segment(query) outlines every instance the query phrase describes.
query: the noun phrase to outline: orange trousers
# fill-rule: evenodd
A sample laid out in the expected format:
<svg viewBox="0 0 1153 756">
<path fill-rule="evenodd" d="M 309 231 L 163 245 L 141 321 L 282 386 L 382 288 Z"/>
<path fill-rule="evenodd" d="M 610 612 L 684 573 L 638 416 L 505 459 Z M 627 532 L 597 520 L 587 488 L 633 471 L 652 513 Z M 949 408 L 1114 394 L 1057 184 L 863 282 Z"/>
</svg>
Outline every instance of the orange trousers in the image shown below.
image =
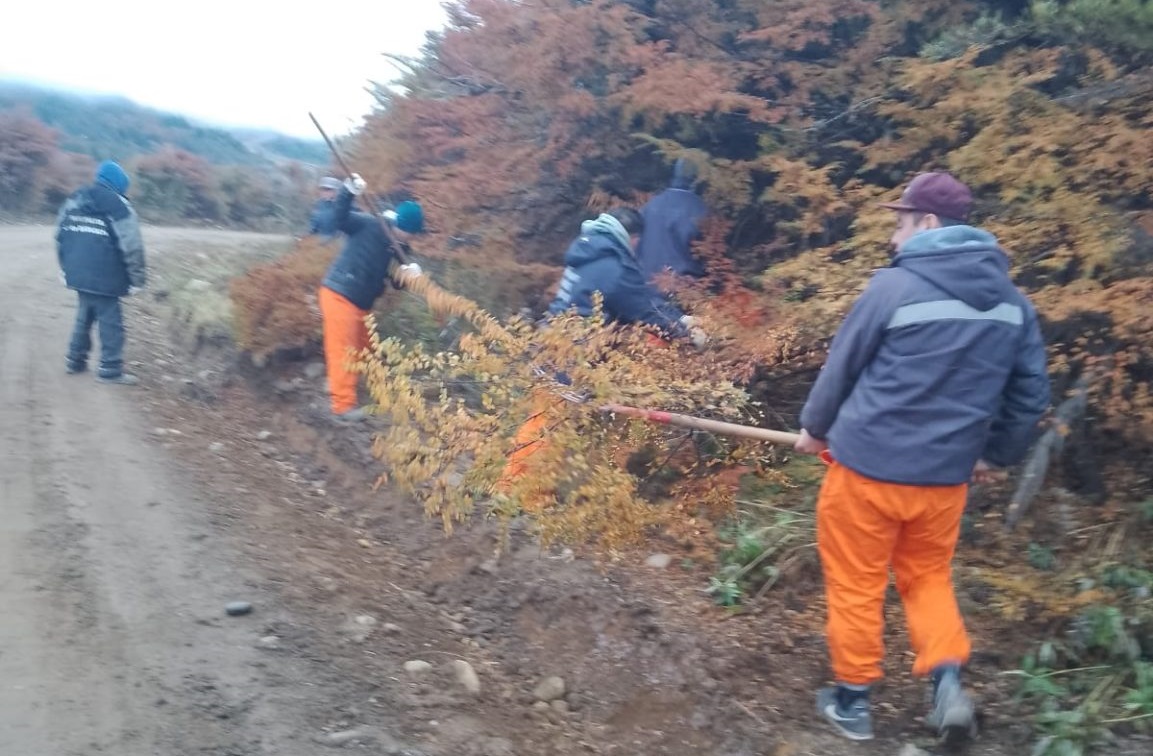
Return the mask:
<svg viewBox="0 0 1153 756">
<path fill-rule="evenodd" d="M 514 437 L 514 448 L 508 459 L 500 477 L 494 488 L 499 493 L 508 493 L 516 482 L 527 474 L 531 457 L 548 447 L 544 435 L 547 423 L 546 410 L 550 402 L 550 396 L 546 389 L 535 389 L 531 396 L 531 410 L 529 418 L 519 427 Z M 536 508 L 531 501 L 526 508 Z"/>
<path fill-rule="evenodd" d="M 822 486 L 817 505 L 818 547 L 825 579 L 828 610 L 827 635 L 833 671 L 840 684 L 867 685 L 881 679 L 884 653 L 884 600 L 891 566 L 904 607 L 912 646 L 915 653 L 914 674 L 923 676 L 942 663 L 965 664 L 972 649 L 957 604 L 952 583 L 951 566 L 966 500 L 967 484 L 934 487 L 893 484 L 869 479 L 832 460 Z"/>
<path fill-rule="evenodd" d="M 323 324 L 323 341 L 332 412 L 338 415 L 358 407 L 358 375 L 350 367 L 354 354 L 369 346 L 369 336 L 365 320 L 370 313 L 359 308 L 345 297 L 326 287 L 320 287 L 318 297 Z"/>
<path fill-rule="evenodd" d="M 548 447 L 544 435 L 547 423 L 546 411 L 551 401 L 557 400 L 545 388 L 536 388 L 531 395 L 530 416 L 518 429 L 514 437 L 514 448 L 495 486 L 495 490 L 500 493 L 508 493 L 515 482 L 525 476 L 528 471 L 530 458 Z M 651 333 L 646 335 L 646 343 L 650 348 L 668 348 L 670 343 Z M 551 492 L 539 490 L 533 496 L 534 500 L 542 501 L 551 496 Z M 531 510 L 534 506 L 530 501 L 525 507 Z"/>
</svg>

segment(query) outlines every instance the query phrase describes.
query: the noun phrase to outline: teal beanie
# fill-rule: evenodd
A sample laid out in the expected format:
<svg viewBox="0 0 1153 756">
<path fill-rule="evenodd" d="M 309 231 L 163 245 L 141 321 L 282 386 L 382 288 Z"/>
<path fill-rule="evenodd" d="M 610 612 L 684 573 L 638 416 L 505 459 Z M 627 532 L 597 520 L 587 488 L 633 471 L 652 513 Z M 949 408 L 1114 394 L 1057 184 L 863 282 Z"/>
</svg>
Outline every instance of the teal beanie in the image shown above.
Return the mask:
<svg viewBox="0 0 1153 756">
<path fill-rule="evenodd" d="M 424 218 L 422 208 L 418 203 L 411 201 L 405 201 L 398 204 L 395 210 L 396 216 L 395 224 L 399 230 L 414 234 L 419 234 L 424 232 Z"/>
</svg>

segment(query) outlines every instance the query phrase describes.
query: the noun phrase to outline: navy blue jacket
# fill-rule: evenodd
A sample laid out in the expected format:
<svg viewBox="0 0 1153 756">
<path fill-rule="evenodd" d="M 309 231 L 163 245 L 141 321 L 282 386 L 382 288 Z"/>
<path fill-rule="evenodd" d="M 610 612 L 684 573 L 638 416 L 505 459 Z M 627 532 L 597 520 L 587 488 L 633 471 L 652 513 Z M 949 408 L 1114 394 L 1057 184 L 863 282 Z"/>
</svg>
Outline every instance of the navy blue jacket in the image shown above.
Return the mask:
<svg viewBox="0 0 1153 756">
<path fill-rule="evenodd" d="M 687 335 L 687 331 L 679 321 L 684 313 L 646 281 L 630 251 L 614 235 L 594 231 L 583 233 L 569 247 L 564 256 L 565 269 L 557 295 L 547 311 L 555 316 L 574 307 L 580 315 L 588 317 L 594 314 L 593 293 L 599 290 L 603 296 L 603 312 L 608 321 L 620 324 L 648 324 L 679 336 Z"/>
<path fill-rule="evenodd" d="M 343 187 L 335 202 L 333 213 L 333 228 L 345 233 L 347 238 L 340 253 L 330 266 L 323 281 L 322 285 L 342 295 L 362 310 L 371 310 L 375 301 L 383 292 L 390 277 L 390 266 L 395 254 L 392 243 L 384 228 L 382 218 L 360 211 L 352 211 L 353 195 Z"/>
<path fill-rule="evenodd" d="M 147 282 L 145 255 L 137 215 L 127 199 L 101 182 L 76 190 L 64 203 L 58 213 L 56 237 L 58 261 L 69 289 L 103 296 L 120 297 L 126 295 L 132 286 L 143 288 Z"/>
<path fill-rule="evenodd" d="M 310 215 L 309 228 L 309 234 L 313 234 L 328 238 L 335 236 L 339 230 L 336 225 L 334 216 L 336 200 L 330 200 L 320 199 L 315 202 Z"/>
<path fill-rule="evenodd" d="M 1026 453 L 1038 421 L 1050 402 L 1045 348 L 1034 308 L 1008 277 L 1008 260 L 992 234 L 969 226 L 954 226 L 919 233 L 903 245 L 891 266 L 876 273 L 836 334 L 826 362 L 801 413 L 801 425 L 814 437 L 827 440 L 833 457 L 854 471 L 876 480 L 911 485 L 954 485 L 968 481 L 978 458 L 1000 466 L 1018 463 Z"/>
<path fill-rule="evenodd" d="M 707 213 L 707 208 L 703 200 L 690 189 L 672 187 L 665 190 L 651 199 L 643 208 L 644 230 L 637 251 L 637 258 L 647 281 L 652 280 L 667 269 L 679 275 L 703 277 L 705 273 L 704 265 L 692 254 L 691 243 L 699 237 L 701 221 Z"/>
</svg>

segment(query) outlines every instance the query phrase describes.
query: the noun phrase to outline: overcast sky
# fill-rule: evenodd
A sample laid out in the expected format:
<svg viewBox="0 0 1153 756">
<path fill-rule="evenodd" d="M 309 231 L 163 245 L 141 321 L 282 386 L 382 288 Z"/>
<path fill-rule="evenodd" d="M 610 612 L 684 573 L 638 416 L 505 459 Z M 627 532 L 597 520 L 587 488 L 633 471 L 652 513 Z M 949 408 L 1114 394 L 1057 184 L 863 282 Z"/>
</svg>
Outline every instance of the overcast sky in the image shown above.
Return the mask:
<svg viewBox="0 0 1153 756">
<path fill-rule="evenodd" d="M 74 89 L 123 95 L 139 103 L 225 125 L 267 127 L 296 136 L 317 136 L 307 114 L 311 110 L 332 133 L 346 133 L 371 108 L 372 98 L 363 90 L 369 80 L 390 80 L 396 73 L 380 53 L 416 54 L 427 30 L 441 28 L 445 17 L 440 0 L 332 0 L 328 2 L 280 0 L 201 0 L 186 5 L 153 0 L 56 0 L 26 0 L 5 13 L 5 35 L 0 47 L 0 79 L 17 78 Z"/>
</svg>

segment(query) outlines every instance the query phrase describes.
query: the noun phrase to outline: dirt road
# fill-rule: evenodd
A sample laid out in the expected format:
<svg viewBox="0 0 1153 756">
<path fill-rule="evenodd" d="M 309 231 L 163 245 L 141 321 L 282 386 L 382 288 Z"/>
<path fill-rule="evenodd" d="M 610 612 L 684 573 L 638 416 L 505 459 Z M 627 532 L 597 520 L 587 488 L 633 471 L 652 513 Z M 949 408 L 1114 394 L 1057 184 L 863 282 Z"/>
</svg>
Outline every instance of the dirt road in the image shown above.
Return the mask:
<svg viewBox="0 0 1153 756">
<path fill-rule="evenodd" d="M 232 560 L 226 536 L 211 522 L 203 503 L 168 464 L 136 408 L 141 389 L 97 384 L 92 375 L 66 375 L 62 367 L 75 296 L 58 284 L 50 229 L 43 227 L 0 227 L 0 753 L 4 756 L 77 756 L 104 753 L 120 756 L 171 754 L 312 754 L 318 749 L 300 727 L 300 710 L 325 694 L 315 683 L 286 685 L 309 673 L 288 657 L 274 656 L 256 647 L 268 618 L 258 590 Z M 146 237 L 155 255 L 188 233 L 149 229 Z M 258 611 L 249 617 L 227 617 L 223 607 L 234 599 L 254 602 Z"/>
<path fill-rule="evenodd" d="M 702 589 L 700 571 L 644 568 L 646 550 L 600 565 L 517 532 L 500 561 L 491 558 L 499 536 L 492 524 L 474 523 L 449 537 L 409 499 L 374 485 L 381 470 L 370 452 L 372 429 L 337 428 L 324 418 L 323 364 L 298 362 L 254 372 L 231 348 L 195 337 L 174 304 L 194 282 L 198 303 L 210 287 L 219 296 L 241 260 L 267 259 L 283 246 L 275 237 L 216 231 L 147 228 L 144 232 L 159 283 L 128 309 L 128 359 L 144 379 L 140 387 L 105 386 L 62 369 L 75 298 L 58 283 L 49 227 L 0 227 L 0 756 L 314 756 L 342 748 L 379 756 L 816 756 L 890 756 L 911 742 L 933 748 L 912 716 L 923 707 L 923 687 L 908 678 L 896 643 L 890 680 L 876 714 L 882 736 L 871 744 L 847 743 L 813 720 L 811 692 L 827 675 L 815 576 L 795 580 L 756 613 L 722 619 Z M 980 756 L 1024 753 L 1031 734 L 1015 713 L 997 658 L 986 655 L 971 671 L 988 710 L 987 735 L 968 753 Z M 535 690 L 550 675 L 565 679 L 563 699 L 544 701 Z M 223 607 L 234 600 L 253 602 L 251 615 L 228 618 Z M 481 687 L 462 685 L 458 663 L 469 666 Z M 973 623 L 982 641 L 990 630 Z"/>
</svg>

